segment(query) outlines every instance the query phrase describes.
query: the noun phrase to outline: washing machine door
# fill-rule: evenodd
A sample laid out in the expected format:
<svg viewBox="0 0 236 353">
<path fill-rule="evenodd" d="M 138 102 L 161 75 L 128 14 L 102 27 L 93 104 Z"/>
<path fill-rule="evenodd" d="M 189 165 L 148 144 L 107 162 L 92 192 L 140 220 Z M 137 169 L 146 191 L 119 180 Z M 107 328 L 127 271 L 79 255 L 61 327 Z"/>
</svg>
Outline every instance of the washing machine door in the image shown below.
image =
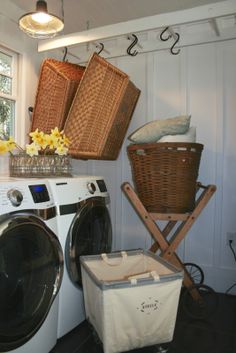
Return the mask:
<svg viewBox="0 0 236 353">
<path fill-rule="evenodd" d="M 79 210 L 74 218 L 69 230 L 66 246 L 66 264 L 69 275 L 73 283 L 77 286 L 82 287 L 82 280 L 80 264 L 80 255 L 92 255 L 110 252 L 112 244 L 112 228 L 110 216 L 108 209 L 106 205 L 105 198 L 99 197 L 87 199 L 79 209 Z"/>
<path fill-rule="evenodd" d="M 53 232 L 37 216 L 23 215 L 22 216 L 14 214 L 7 217 L 0 217 L 0 352 L 10 351 L 19 347 L 28 341 L 39 329 L 45 320 L 61 284 L 63 268 L 63 254 L 59 241 Z"/>
</svg>

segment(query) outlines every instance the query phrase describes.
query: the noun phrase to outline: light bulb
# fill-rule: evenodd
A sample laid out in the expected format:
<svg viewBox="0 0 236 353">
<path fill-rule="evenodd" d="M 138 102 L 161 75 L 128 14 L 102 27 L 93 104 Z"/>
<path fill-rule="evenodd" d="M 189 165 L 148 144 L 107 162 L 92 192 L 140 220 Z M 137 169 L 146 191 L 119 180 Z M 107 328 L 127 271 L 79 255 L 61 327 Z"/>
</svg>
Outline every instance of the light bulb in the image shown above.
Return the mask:
<svg viewBox="0 0 236 353">
<path fill-rule="evenodd" d="M 37 12 L 32 15 L 32 19 L 36 22 L 41 23 L 39 24 L 44 24 L 49 23 L 52 19 L 52 18 L 48 13 L 42 12 Z"/>
</svg>

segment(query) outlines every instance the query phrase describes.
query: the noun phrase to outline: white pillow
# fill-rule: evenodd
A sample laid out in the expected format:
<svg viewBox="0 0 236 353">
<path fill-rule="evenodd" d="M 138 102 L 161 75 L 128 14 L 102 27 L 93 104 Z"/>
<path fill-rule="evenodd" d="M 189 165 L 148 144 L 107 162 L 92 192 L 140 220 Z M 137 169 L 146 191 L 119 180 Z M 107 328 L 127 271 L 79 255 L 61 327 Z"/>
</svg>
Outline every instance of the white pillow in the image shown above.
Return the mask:
<svg viewBox="0 0 236 353">
<path fill-rule="evenodd" d="M 189 129 L 191 116 L 187 116 L 183 115 L 184 116 L 177 116 L 177 117 L 160 120 L 153 121 L 146 124 L 141 127 L 131 134 L 128 138 L 131 141 L 135 143 L 148 143 L 157 142 L 162 136 L 167 135 L 171 135 L 182 134 L 186 133 Z"/>
<path fill-rule="evenodd" d="M 190 127 L 186 134 L 170 135 L 166 135 L 160 138 L 157 142 L 178 142 L 195 143 L 196 141 L 196 127 Z"/>
</svg>

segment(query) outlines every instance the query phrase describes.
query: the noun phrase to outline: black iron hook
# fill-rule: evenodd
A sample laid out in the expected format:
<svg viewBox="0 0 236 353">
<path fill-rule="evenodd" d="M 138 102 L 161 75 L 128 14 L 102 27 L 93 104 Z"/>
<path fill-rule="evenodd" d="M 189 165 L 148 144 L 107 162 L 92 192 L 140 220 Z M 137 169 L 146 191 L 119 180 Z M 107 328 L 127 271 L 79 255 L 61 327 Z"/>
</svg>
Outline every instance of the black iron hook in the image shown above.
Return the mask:
<svg viewBox="0 0 236 353">
<path fill-rule="evenodd" d="M 132 35 L 134 39 L 133 41 L 127 49 L 127 54 L 132 56 L 136 56 L 138 53 L 137 49 L 136 51 L 135 49 L 132 53 L 131 50 L 138 42 L 138 39 L 136 35 L 134 34 L 132 34 Z"/>
<path fill-rule="evenodd" d="M 174 34 L 177 36 L 177 37 L 175 41 L 170 50 L 173 55 L 178 55 L 180 53 L 180 49 L 178 49 L 178 50 L 174 52 L 173 50 L 175 46 L 179 41 L 180 35 L 177 33 Z"/>
<path fill-rule="evenodd" d="M 66 61 L 67 51 L 68 53 L 68 49 L 66 46 L 64 49 L 64 55 L 62 61 L 65 62 Z"/>
<path fill-rule="evenodd" d="M 168 32 L 168 28 L 170 27 L 166 27 L 161 33 L 160 35 L 160 39 L 163 41 L 166 41 L 168 40 L 172 37 L 169 33 L 168 37 L 164 38 L 163 35 L 167 30 Z"/>
<path fill-rule="evenodd" d="M 99 43 L 100 47 L 100 50 L 96 53 L 99 55 L 104 49 L 104 44 L 103 43 Z M 98 47 L 97 45 L 96 47 Z"/>
<path fill-rule="evenodd" d="M 31 106 L 28 107 L 28 111 L 30 122 L 32 119 L 33 109 L 35 109 Z"/>
</svg>

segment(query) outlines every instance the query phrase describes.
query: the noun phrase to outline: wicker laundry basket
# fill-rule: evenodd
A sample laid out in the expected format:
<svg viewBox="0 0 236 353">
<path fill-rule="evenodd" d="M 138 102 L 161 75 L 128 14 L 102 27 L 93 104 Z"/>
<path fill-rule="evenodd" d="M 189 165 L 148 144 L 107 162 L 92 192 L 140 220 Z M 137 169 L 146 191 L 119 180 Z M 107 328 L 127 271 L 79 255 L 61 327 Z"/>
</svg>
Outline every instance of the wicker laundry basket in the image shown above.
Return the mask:
<svg viewBox="0 0 236 353">
<path fill-rule="evenodd" d="M 184 213 L 192 211 L 195 206 L 195 199 L 198 173 L 203 145 L 196 143 L 171 143 L 136 144 L 128 146 L 127 151 L 130 159 L 135 186 L 137 193 L 148 212 L 171 213 Z"/>
<path fill-rule="evenodd" d="M 79 85 L 66 121 L 64 129 L 65 133 L 71 141 L 69 152 L 72 157 L 83 159 L 100 159 L 115 160 L 118 156 L 122 144 L 131 118 L 140 93 L 140 91 L 129 79 L 128 75 L 112 65 L 104 59 L 94 53 L 90 59 L 87 66 L 82 79 Z"/>
<path fill-rule="evenodd" d="M 31 131 L 33 131 L 37 128 L 46 133 L 50 133 L 51 129 L 57 127 L 61 130 L 64 126 L 65 121 L 79 83 L 83 75 L 85 68 L 78 65 L 53 59 L 45 59 L 42 64 L 39 79 L 32 119 Z"/>
</svg>

